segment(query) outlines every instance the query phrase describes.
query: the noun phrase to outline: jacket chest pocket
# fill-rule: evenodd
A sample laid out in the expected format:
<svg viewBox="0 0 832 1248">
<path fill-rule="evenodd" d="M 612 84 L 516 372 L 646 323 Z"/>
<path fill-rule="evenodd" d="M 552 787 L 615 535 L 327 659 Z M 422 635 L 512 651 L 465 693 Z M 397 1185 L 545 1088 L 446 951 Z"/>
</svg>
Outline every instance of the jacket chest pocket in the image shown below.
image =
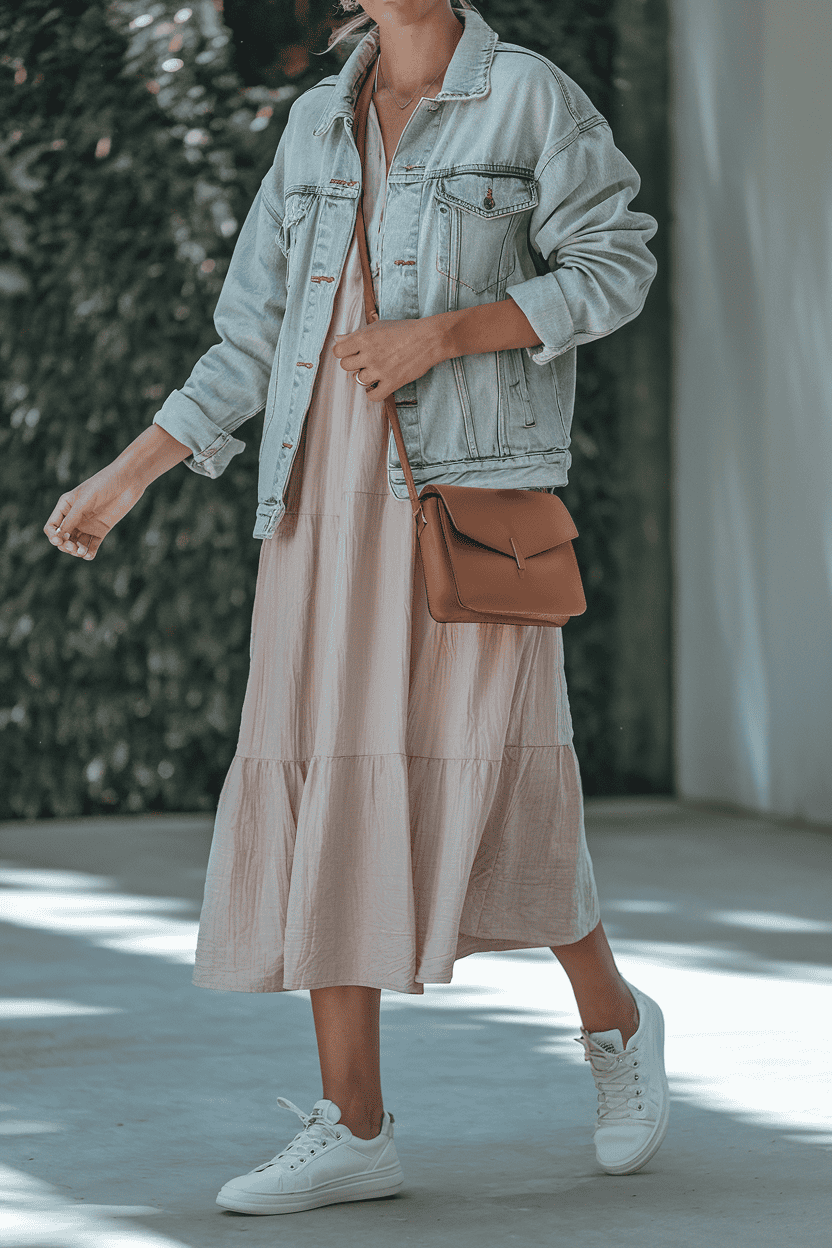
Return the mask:
<svg viewBox="0 0 832 1248">
<path fill-rule="evenodd" d="M 538 190 L 533 178 L 491 172 L 470 172 L 443 176 L 438 179 L 435 190 L 438 218 L 437 271 L 478 294 L 496 287 L 512 273 L 516 265 L 516 252 L 513 242 L 524 213 L 532 210 L 538 204 Z"/>
<path fill-rule="evenodd" d="M 289 192 L 285 196 L 285 212 L 282 222 L 278 228 L 277 243 L 286 260 L 286 288 L 290 287 L 292 279 L 293 258 L 297 252 L 300 234 L 308 223 L 311 210 L 316 198 L 314 192 Z"/>
</svg>

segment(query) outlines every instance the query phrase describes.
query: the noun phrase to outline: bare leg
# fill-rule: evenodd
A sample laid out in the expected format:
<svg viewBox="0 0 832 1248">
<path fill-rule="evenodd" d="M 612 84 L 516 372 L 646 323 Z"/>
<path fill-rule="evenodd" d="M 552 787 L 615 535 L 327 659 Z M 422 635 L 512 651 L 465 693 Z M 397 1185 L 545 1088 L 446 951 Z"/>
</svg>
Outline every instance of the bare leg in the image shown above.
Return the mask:
<svg viewBox="0 0 832 1248">
<path fill-rule="evenodd" d="M 384 1113 L 380 1081 L 379 1056 L 379 1027 L 380 989 L 352 985 L 310 989 L 322 1077 L 323 1097 L 332 1100 L 342 1111 L 341 1121 L 357 1136 L 365 1139 L 374 1138 L 379 1134 Z"/>
<path fill-rule="evenodd" d="M 638 1011 L 633 997 L 619 972 L 602 926 L 601 922 L 583 939 L 574 943 L 550 948 L 560 962 L 570 979 L 584 1028 L 591 1032 L 619 1028 L 625 1046 L 638 1027 Z"/>
</svg>

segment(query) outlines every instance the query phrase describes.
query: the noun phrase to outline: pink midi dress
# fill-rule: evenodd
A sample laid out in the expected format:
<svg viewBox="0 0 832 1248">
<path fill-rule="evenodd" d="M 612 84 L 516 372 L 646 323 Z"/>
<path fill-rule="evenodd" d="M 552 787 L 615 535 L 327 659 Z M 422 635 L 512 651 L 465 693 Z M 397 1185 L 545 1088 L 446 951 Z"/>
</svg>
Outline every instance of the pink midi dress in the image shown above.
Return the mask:
<svg viewBox="0 0 832 1248">
<path fill-rule="evenodd" d="M 286 496 L 287 511 L 273 536 L 262 541 L 252 618 L 250 668 L 237 746 L 218 801 L 199 926 L 193 984 L 215 990 L 274 992 L 355 984 L 422 995 L 425 983 L 451 983 L 455 960 L 474 953 L 573 943 L 588 934 L 601 919 L 594 875 L 585 839 L 582 792 L 564 674 L 562 631 L 549 627 L 435 622 L 428 612 L 411 504 L 390 494 L 386 464 L 390 428 L 381 402 L 374 402 L 332 353 L 336 335 L 365 325 L 361 257 L 352 238 Z M 387 161 L 374 104 L 369 106 L 364 207 L 373 280 L 379 292 Z"/>
</svg>

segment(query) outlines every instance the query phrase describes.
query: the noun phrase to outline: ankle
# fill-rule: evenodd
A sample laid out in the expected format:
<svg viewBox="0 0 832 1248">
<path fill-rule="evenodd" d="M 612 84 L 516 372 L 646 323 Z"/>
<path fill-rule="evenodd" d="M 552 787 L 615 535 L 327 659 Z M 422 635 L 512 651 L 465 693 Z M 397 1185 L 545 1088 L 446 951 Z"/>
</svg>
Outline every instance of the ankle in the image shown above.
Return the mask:
<svg viewBox="0 0 832 1248">
<path fill-rule="evenodd" d="M 368 1106 L 364 1104 L 357 1104 L 346 1101 L 342 1102 L 335 1097 L 330 1097 L 342 1112 L 338 1123 L 345 1125 L 355 1136 L 367 1139 L 374 1138 L 380 1133 L 383 1121 L 384 1111 L 382 1105 Z"/>
<path fill-rule="evenodd" d="M 372 1117 L 359 1119 L 350 1117 L 346 1119 L 343 1114 L 339 1122 L 346 1126 L 354 1136 L 363 1139 L 375 1139 L 380 1133 L 384 1114 L 380 1112 Z"/>
<path fill-rule="evenodd" d="M 624 985 L 623 994 L 616 997 L 593 1001 L 591 1008 L 587 1010 L 586 1015 L 582 1014 L 582 1024 L 587 1031 L 595 1032 L 619 1029 L 625 1046 L 638 1029 L 640 1019 L 637 1005 L 629 989 Z"/>
</svg>

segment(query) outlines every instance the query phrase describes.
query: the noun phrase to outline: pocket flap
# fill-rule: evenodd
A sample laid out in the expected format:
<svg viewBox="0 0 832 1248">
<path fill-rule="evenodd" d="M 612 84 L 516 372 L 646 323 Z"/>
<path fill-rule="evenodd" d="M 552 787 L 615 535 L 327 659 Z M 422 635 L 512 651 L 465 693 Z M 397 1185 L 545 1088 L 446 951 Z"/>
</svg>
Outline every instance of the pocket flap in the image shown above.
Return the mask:
<svg viewBox="0 0 832 1248">
<path fill-rule="evenodd" d="M 519 553 L 526 559 L 577 538 L 578 532 L 570 514 L 562 500 L 554 495 L 529 491 L 491 489 L 475 487 L 430 485 L 421 490 L 420 497 L 430 494 L 440 496 L 455 530 L 462 536 L 513 558 L 512 537 Z M 523 506 L 518 510 L 518 494 L 523 495 Z"/>
<path fill-rule="evenodd" d="M 435 194 L 437 199 L 486 219 L 496 218 L 535 207 L 538 202 L 538 189 L 533 178 L 507 174 L 484 172 L 468 172 L 442 176 L 438 180 Z"/>
<path fill-rule="evenodd" d="M 285 210 L 283 219 L 278 228 L 277 238 L 278 244 L 284 256 L 288 255 L 291 237 L 291 229 L 300 222 L 309 211 L 316 197 L 314 193 L 297 191 L 290 191 L 285 194 Z"/>
</svg>

